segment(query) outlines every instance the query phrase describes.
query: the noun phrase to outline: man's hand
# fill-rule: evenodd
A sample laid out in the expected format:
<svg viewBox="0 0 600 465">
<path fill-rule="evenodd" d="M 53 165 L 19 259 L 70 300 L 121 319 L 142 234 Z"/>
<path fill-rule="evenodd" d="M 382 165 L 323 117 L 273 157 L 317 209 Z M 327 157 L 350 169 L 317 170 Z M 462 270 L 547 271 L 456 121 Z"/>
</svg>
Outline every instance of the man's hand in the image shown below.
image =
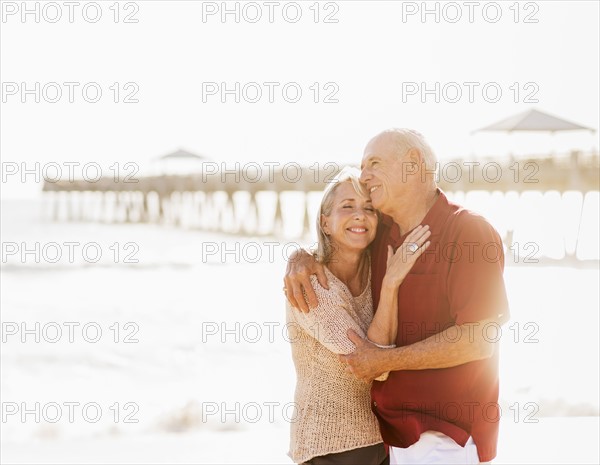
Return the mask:
<svg viewBox="0 0 600 465">
<path fill-rule="evenodd" d="M 347 355 L 338 355 L 340 361 L 348 365 L 347 370 L 354 374 L 358 379 L 362 379 L 369 382 L 378 377 L 387 370 L 381 366 L 382 362 L 382 354 L 388 349 L 381 349 L 361 337 L 350 328 L 347 333 L 349 339 L 353 342 L 356 347 L 355 351 Z"/>
<path fill-rule="evenodd" d="M 312 255 L 301 249 L 293 253 L 289 258 L 285 277 L 284 278 L 284 290 L 287 298 L 291 306 L 306 313 L 309 312 L 309 306 L 313 308 L 318 305 L 318 301 L 310 281 L 310 276 L 315 274 L 322 287 L 329 290 L 328 281 L 322 264 L 318 263 Z M 305 294 L 308 300 L 308 304 L 305 299 Z"/>
</svg>

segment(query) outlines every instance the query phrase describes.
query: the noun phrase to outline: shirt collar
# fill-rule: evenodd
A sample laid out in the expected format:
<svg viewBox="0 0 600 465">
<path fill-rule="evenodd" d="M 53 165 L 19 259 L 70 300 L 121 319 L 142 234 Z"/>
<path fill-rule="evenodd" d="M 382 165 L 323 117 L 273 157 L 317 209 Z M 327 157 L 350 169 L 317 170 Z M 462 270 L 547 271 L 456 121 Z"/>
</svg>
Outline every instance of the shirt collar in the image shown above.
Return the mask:
<svg viewBox="0 0 600 465">
<path fill-rule="evenodd" d="M 447 217 L 450 212 L 448 199 L 442 190 L 438 187 L 437 189 L 438 197 L 421 222 L 420 225 L 429 225 L 432 237 L 440 234 Z M 381 221 L 388 231 L 390 241 L 393 246 L 399 246 L 410 232 L 409 230 L 403 235 L 401 237 L 398 225 L 393 221 L 392 217 L 384 214 L 382 214 Z"/>
</svg>

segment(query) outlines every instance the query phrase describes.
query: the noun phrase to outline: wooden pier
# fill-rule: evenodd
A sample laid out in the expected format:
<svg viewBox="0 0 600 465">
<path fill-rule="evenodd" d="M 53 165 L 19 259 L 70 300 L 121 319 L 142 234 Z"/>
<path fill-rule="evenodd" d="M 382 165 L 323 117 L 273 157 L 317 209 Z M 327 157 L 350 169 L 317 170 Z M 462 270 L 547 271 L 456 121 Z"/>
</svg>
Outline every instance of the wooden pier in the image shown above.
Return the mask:
<svg viewBox="0 0 600 465">
<path fill-rule="evenodd" d="M 96 182 L 87 182 L 83 180 L 50 182 L 46 181 L 43 190 L 50 204 L 50 215 L 57 220 L 118 222 L 184 224 L 186 218 L 192 217 L 192 226 L 201 230 L 248 235 L 279 235 L 283 229 L 282 196 L 294 191 L 306 199 L 310 192 L 321 191 L 341 166 L 325 162 L 321 165 L 304 166 L 294 163 L 280 164 L 277 170 L 261 170 L 259 163 L 240 165 L 238 170 L 215 171 L 212 162 L 210 173 L 202 172 L 175 175 L 143 176 L 117 182 L 111 177 L 102 178 Z M 438 185 L 447 192 L 466 192 L 476 190 L 508 192 L 543 191 L 579 191 L 583 193 L 600 190 L 598 154 L 583 154 L 575 152 L 564 158 L 546 157 L 499 161 L 480 159 L 472 161 L 458 159 L 441 162 L 438 169 Z M 256 199 L 263 195 L 273 195 L 275 204 L 271 225 L 268 230 L 261 229 L 258 219 L 262 203 Z M 293 214 L 303 216 L 304 232 L 310 230 L 308 204 L 305 200 L 303 209 Z M 245 196 L 244 202 L 239 201 L 239 196 Z"/>
</svg>

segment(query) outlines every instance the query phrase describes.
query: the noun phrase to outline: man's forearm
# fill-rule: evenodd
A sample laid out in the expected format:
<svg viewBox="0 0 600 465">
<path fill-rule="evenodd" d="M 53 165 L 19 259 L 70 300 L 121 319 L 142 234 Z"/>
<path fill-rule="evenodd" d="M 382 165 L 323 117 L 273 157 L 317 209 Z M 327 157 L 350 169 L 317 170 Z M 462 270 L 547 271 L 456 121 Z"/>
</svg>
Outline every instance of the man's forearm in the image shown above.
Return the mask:
<svg viewBox="0 0 600 465">
<path fill-rule="evenodd" d="M 484 320 L 477 323 L 459 326 L 455 325 L 439 333 L 419 342 L 402 347 L 380 351 L 379 356 L 380 360 L 379 367 L 383 371 L 438 369 L 461 365 L 469 362 L 489 358 L 494 354 L 495 344 L 485 339 L 482 328 L 494 320 Z"/>
</svg>

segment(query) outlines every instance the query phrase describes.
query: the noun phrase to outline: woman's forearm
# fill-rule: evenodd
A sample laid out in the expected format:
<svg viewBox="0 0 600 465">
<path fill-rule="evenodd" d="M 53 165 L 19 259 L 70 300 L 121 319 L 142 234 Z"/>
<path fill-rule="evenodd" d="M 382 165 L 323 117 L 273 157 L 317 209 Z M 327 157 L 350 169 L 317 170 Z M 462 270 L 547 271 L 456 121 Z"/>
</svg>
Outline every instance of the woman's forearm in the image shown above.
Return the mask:
<svg viewBox="0 0 600 465">
<path fill-rule="evenodd" d="M 380 345 L 390 345 L 395 344 L 397 334 L 398 320 L 398 286 L 388 283 L 384 278 L 382 286 L 379 303 L 373 319 L 370 325 L 367 333 L 367 337 L 370 341 Z"/>
</svg>

